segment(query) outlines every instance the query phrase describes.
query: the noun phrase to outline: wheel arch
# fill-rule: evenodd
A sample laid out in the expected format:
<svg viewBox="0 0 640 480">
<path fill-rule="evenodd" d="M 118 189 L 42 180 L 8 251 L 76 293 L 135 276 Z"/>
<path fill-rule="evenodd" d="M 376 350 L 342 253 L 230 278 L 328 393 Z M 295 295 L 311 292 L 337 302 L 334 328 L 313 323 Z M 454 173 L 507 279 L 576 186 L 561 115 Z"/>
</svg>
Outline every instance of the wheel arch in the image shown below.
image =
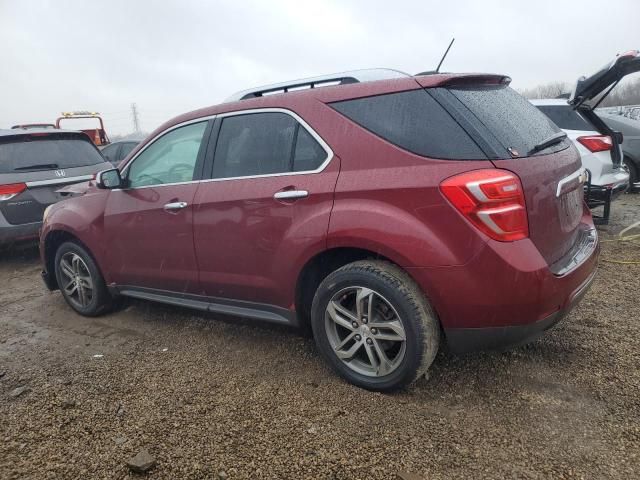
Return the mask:
<svg viewBox="0 0 640 480">
<path fill-rule="evenodd" d="M 77 236 L 73 233 L 67 230 L 60 229 L 49 231 L 44 239 L 43 246 L 44 250 L 43 254 L 43 258 L 45 269 L 49 274 L 52 289 L 55 290 L 59 288 L 55 272 L 55 264 L 54 266 L 56 252 L 61 245 L 66 242 L 72 242 L 77 244 L 87 251 L 100 270 L 100 266 L 90 248 Z"/>
<path fill-rule="evenodd" d="M 310 332 L 310 323 L 311 305 L 318 287 L 323 280 L 332 272 L 343 266 L 356 261 L 365 260 L 382 260 L 397 266 L 405 272 L 417 283 L 416 279 L 411 275 L 410 269 L 405 269 L 394 259 L 375 251 L 360 247 L 352 247 L 342 246 L 326 249 L 316 254 L 307 261 L 298 275 L 295 287 L 295 308 L 298 322 L 303 331 Z"/>
<path fill-rule="evenodd" d="M 634 167 L 635 175 L 636 173 L 636 178 L 640 178 L 640 158 L 637 157 L 628 153 L 629 152 L 624 152 L 623 157 L 623 161 L 627 158 L 630 162 L 633 169 Z"/>
</svg>

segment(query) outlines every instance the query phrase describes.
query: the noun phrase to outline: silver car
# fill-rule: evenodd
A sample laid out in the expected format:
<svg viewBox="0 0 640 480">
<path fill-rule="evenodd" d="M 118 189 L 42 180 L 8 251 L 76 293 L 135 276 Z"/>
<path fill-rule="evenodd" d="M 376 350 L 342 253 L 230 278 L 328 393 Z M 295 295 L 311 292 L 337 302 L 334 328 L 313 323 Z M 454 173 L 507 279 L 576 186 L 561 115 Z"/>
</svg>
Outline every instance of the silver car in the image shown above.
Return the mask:
<svg viewBox="0 0 640 480">
<path fill-rule="evenodd" d="M 7 245 L 18 241 L 37 238 L 44 211 L 49 205 L 64 199 L 64 194 L 57 192 L 60 188 L 75 183 L 84 182 L 92 179 L 95 173 L 112 167 L 103 157 L 87 135 L 81 132 L 52 129 L 14 130 L 0 130 L 0 245 Z"/>
</svg>

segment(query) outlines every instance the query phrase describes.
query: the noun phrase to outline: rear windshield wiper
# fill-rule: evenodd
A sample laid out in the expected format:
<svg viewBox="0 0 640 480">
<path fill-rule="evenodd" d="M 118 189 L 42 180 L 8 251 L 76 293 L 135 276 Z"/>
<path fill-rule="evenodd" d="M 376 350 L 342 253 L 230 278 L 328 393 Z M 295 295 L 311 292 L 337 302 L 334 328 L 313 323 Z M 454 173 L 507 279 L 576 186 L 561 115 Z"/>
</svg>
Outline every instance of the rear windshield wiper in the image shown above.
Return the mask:
<svg viewBox="0 0 640 480">
<path fill-rule="evenodd" d="M 568 135 L 564 132 L 559 132 L 552 135 L 541 142 L 535 145 L 529 153 L 529 155 L 545 149 L 564 140 Z"/>
<path fill-rule="evenodd" d="M 58 164 L 52 163 L 48 163 L 50 164 L 37 164 L 25 166 L 18 167 L 14 168 L 15 171 L 26 170 L 39 170 L 52 169 L 56 169 L 58 168 Z"/>
</svg>

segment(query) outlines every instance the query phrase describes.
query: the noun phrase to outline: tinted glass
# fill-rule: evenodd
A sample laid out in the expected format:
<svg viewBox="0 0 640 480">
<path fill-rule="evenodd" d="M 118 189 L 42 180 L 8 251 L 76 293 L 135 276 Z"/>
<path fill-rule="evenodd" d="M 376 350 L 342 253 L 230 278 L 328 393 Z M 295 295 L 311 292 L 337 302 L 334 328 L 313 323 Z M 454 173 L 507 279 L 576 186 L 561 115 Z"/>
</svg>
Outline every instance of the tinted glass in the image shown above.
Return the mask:
<svg viewBox="0 0 640 480">
<path fill-rule="evenodd" d="M 0 143 L 0 173 L 12 173 L 18 171 L 30 171 L 62 169 L 99 164 L 105 161 L 101 155 L 89 141 L 73 139 L 43 139 L 47 137 L 26 137 L 30 139 L 26 142 L 24 137 L 10 143 Z"/>
<path fill-rule="evenodd" d="M 560 131 L 560 129 L 526 99 L 510 88 L 505 86 L 493 87 L 479 87 L 450 89 L 451 93 L 459 99 L 491 132 L 506 149 L 510 149 L 513 154 L 523 156 L 531 152 L 536 145 Z M 539 152 L 539 154 L 545 154 L 565 148 L 570 144 L 567 140 Z"/>
<path fill-rule="evenodd" d="M 127 177 L 129 187 L 135 187 L 184 182 L 193 180 L 196 163 L 203 135 L 208 122 L 200 122 L 175 129 L 159 138 L 144 150 L 133 162 L 128 170 Z"/>
<path fill-rule="evenodd" d="M 546 115 L 558 126 L 563 129 L 572 130 L 594 130 L 594 127 L 589 124 L 579 113 L 569 106 L 564 106 L 560 105 L 554 106 L 550 106 L 538 105 L 537 108 Z"/>
<path fill-rule="evenodd" d="M 291 158 L 293 147 L 293 142 L 297 121 L 289 115 L 282 113 L 256 113 L 223 118 L 214 157 L 213 178 L 226 178 L 281 173 L 291 171 Z"/>
<path fill-rule="evenodd" d="M 118 156 L 118 160 L 122 160 L 123 159 L 137 146 L 137 142 L 126 142 L 128 143 L 123 143 L 120 151 Z"/>
<path fill-rule="evenodd" d="M 113 163 L 118 161 L 117 155 L 118 153 L 118 149 L 120 148 L 120 144 L 113 144 L 108 146 L 101 150 L 102 155 L 109 161 Z"/>
<path fill-rule="evenodd" d="M 425 90 L 416 90 L 332 103 L 335 109 L 363 127 L 396 145 L 417 154 L 434 158 L 449 159 L 482 159 L 487 158 L 477 145 L 449 114 Z"/>
<path fill-rule="evenodd" d="M 301 126 L 298 130 L 297 138 L 295 146 L 293 171 L 310 171 L 315 170 L 320 167 L 327 157 L 327 153 L 306 129 Z"/>
</svg>

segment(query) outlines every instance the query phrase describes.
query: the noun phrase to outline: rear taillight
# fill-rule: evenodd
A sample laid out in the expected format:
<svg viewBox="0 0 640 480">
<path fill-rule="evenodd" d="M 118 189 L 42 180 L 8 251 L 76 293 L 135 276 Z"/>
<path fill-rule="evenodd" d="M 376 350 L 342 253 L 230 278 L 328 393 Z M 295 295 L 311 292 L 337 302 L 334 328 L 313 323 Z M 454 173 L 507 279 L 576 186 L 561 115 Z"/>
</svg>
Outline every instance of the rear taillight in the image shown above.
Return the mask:
<svg viewBox="0 0 640 480">
<path fill-rule="evenodd" d="M 441 183 L 440 188 L 445 197 L 470 221 L 478 228 L 490 237 L 499 241 L 514 241 L 529 237 L 528 222 L 523 190 L 519 178 L 514 174 L 508 171 L 496 169 L 471 171 L 448 178 Z"/>
<path fill-rule="evenodd" d="M 592 136 L 581 136 L 577 138 L 578 143 L 579 142 L 589 150 L 594 153 L 597 152 L 611 150 L 613 146 L 612 140 L 610 136 L 600 135 L 594 135 Z"/>
<path fill-rule="evenodd" d="M 13 184 L 0 185 L 0 201 L 5 201 L 10 199 L 23 192 L 27 187 L 25 183 L 17 183 Z"/>
</svg>

